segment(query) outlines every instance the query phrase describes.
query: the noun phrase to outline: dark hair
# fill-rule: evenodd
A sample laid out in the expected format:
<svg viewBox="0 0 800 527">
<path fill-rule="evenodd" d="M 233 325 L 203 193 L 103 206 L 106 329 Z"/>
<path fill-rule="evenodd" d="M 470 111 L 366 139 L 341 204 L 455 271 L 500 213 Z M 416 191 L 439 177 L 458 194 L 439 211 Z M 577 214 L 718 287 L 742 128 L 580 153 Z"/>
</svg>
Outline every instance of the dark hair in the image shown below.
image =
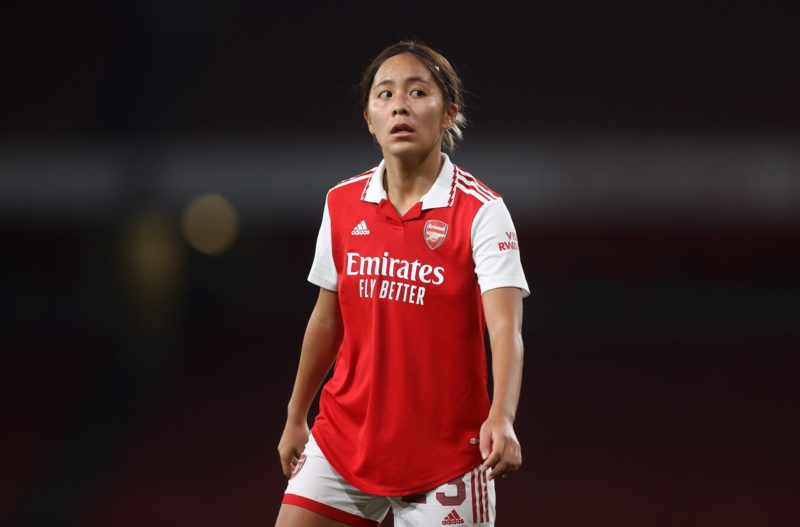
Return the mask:
<svg viewBox="0 0 800 527">
<path fill-rule="evenodd" d="M 423 43 L 411 40 L 405 40 L 392 45 L 384 49 L 372 60 L 363 73 L 359 86 L 360 96 L 362 107 L 366 109 L 369 98 L 369 94 L 376 72 L 385 61 L 393 56 L 405 53 L 411 53 L 421 60 L 424 65 L 428 68 L 439 86 L 447 103 L 453 104 L 458 107 L 458 112 L 451 126 L 444 132 L 443 143 L 446 150 L 450 151 L 454 149 L 456 139 L 460 140 L 463 135 L 462 128 L 466 126 L 467 121 L 463 112 L 464 100 L 462 82 L 455 70 L 445 57 L 430 47 Z"/>
</svg>

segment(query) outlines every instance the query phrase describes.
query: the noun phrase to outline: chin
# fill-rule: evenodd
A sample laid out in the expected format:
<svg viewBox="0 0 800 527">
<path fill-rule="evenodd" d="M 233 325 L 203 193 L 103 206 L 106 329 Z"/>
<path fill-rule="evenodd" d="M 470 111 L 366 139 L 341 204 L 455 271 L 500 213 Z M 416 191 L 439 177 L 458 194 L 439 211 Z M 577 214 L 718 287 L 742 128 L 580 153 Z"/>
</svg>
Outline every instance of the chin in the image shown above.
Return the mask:
<svg viewBox="0 0 800 527">
<path fill-rule="evenodd" d="M 414 157 L 425 156 L 435 145 L 422 145 L 414 141 L 391 141 L 382 149 L 388 154 L 399 157 Z"/>
</svg>

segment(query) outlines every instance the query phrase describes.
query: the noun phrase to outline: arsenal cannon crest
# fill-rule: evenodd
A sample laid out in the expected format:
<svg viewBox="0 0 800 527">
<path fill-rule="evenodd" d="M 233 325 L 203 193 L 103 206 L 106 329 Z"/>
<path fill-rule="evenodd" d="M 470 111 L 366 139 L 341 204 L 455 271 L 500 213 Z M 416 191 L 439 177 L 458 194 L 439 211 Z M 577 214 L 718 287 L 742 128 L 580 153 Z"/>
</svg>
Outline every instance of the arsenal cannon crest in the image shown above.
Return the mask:
<svg viewBox="0 0 800 527">
<path fill-rule="evenodd" d="M 424 227 L 423 234 L 425 242 L 431 250 L 434 250 L 441 246 L 445 239 L 448 229 L 448 225 L 442 221 L 436 220 L 428 220 Z"/>
</svg>

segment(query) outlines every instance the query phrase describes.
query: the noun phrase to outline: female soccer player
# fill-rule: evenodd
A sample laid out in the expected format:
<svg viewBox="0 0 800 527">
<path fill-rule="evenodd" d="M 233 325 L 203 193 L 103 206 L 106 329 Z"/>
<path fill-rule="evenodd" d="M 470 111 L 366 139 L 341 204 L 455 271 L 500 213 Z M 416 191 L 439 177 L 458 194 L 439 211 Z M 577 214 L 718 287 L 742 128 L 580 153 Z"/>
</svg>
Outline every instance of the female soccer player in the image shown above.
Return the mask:
<svg viewBox="0 0 800 527">
<path fill-rule="evenodd" d="M 495 525 L 494 478 L 515 472 L 521 465 L 521 451 L 513 426 L 520 391 L 523 351 L 521 336 L 522 298 L 530 294 L 520 262 L 516 232 L 501 196 L 453 163 L 441 148 L 452 149 L 464 123 L 461 81 L 447 59 L 422 43 L 400 42 L 383 50 L 366 69 L 362 81 L 364 118 L 384 157 L 377 167 L 337 184 L 328 192 L 309 280 L 321 289 L 306 330 L 286 424 L 278 448 L 283 471 L 289 480 L 276 527 L 378 526 L 391 506 L 397 527 L 429 525 Z M 322 391 L 319 411 L 310 434 L 307 422 L 309 406 L 335 359 L 334 374 Z M 483 335 L 486 326 L 490 337 L 495 390 L 490 406 Z"/>
</svg>

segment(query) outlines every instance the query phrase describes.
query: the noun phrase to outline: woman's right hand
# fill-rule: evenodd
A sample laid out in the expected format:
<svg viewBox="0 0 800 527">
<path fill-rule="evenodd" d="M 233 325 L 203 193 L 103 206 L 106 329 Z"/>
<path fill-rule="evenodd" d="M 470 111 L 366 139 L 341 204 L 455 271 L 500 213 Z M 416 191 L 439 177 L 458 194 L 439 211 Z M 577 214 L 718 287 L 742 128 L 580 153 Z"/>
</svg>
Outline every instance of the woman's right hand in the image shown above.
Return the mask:
<svg viewBox="0 0 800 527">
<path fill-rule="evenodd" d="M 287 421 L 278 446 L 278 450 L 283 473 L 285 477 L 290 478 L 309 438 L 309 430 L 306 420 L 297 422 Z"/>
</svg>

